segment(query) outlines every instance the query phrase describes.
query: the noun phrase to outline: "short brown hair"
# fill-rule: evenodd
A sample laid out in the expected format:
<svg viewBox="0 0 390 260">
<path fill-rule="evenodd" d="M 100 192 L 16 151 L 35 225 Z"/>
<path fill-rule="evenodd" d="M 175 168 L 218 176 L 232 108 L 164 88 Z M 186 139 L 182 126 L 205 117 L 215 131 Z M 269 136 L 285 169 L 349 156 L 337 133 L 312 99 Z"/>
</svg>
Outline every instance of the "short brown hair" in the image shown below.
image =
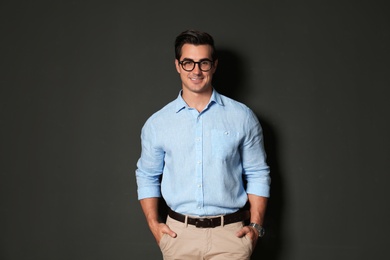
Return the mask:
<svg viewBox="0 0 390 260">
<path fill-rule="evenodd" d="M 203 45 L 210 45 L 212 48 L 212 57 L 213 61 L 217 59 L 216 49 L 215 49 L 213 37 L 209 34 L 208 33 L 195 30 L 186 30 L 177 36 L 175 42 L 175 58 L 179 61 L 182 54 L 182 47 L 184 44 Z"/>
</svg>

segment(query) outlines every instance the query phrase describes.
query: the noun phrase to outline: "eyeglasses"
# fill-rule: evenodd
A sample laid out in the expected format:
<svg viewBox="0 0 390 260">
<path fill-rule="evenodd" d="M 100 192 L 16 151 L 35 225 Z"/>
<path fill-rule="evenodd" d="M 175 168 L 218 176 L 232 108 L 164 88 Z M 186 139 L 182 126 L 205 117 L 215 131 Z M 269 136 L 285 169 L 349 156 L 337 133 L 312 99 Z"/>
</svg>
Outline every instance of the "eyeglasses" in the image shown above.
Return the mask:
<svg viewBox="0 0 390 260">
<path fill-rule="evenodd" d="M 213 66 L 214 62 L 208 59 L 205 59 L 198 62 L 196 62 L 192 60 L 187 60 L 179 61 L 179 64 L 182 66 L 183 70 L 190 72 L 191 71 L 194 69 L 196 64 L 198 64 L 200 70 L 204 72 L 210 71 Z"/>
</svg>

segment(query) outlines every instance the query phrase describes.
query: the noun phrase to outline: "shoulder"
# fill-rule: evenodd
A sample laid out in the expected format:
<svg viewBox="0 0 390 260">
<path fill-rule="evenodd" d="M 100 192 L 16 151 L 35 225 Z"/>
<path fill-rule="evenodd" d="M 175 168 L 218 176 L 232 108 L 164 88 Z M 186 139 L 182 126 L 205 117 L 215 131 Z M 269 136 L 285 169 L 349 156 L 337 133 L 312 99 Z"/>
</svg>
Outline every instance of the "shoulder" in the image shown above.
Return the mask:
<svg viewBox="0 0 390 260">
<path fill-rule="evenodd" d="M 232 120 L 236 122 L 241 122 L 245 127 L 249 127 L 250 128 L 254 126 L 256 127 L 259 125 L 259 121 L 256 115 L 250 107 L 243 103 L 223 95 L 219 94 L 219 98 L 221 106 L 220 106 L 226 115 Z"/>
<path fill-rule="evenodd" d="M 224 108 L 230 112 L 232 112 L 236 114 L 240 114 L 243 116 L 251 116 L 254 114 L 252 110 L 247 105 L 243 103 L 228 97 L 223 95 L 220 95 L 220 99 Z"/>
</svg>

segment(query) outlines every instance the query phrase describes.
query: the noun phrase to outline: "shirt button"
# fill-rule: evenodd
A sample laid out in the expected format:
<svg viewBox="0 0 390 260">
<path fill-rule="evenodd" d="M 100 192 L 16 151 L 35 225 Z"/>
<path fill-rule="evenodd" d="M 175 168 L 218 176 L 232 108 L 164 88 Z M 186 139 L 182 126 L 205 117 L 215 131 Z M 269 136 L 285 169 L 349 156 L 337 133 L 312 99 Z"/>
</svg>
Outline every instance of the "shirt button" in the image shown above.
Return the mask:
<svg viewBox="0 0 390 260">
<path fill-rule="evenodd" d="M 200 164 L 203 162 L 199 161 L 196 163 Z"/>
<path fill-rule="evenodd" d="M 198 188 L 201 188 L 203 186 L 200 184 L 199 183 Z"/>
</svg>

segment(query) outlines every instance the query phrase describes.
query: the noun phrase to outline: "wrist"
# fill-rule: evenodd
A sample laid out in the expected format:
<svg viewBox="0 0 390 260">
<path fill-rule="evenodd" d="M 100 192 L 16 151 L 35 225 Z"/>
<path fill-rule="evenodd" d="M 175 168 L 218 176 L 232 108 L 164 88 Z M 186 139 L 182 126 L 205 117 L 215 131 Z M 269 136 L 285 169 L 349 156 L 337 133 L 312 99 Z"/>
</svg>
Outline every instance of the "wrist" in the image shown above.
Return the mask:
<svg viewBox="0 0 390 260">
<path fill-rule="evenodd" d="M 148 224 L 150 228 L 153 228 L 157 226 L 161 223 L 157 218 L 157 220 L 155 219 L 153 220 L 151 220 L 147 221 Z"/>
<path fill-rule="evenodd" d="M 252 227 L 253 228 L 257 231 L 258 235 L 258 237 L 263 237 L 265 233 L 265 229 L 260 225 L 256 223 L 251 222 L 248 226 Z"/>
</svg>

